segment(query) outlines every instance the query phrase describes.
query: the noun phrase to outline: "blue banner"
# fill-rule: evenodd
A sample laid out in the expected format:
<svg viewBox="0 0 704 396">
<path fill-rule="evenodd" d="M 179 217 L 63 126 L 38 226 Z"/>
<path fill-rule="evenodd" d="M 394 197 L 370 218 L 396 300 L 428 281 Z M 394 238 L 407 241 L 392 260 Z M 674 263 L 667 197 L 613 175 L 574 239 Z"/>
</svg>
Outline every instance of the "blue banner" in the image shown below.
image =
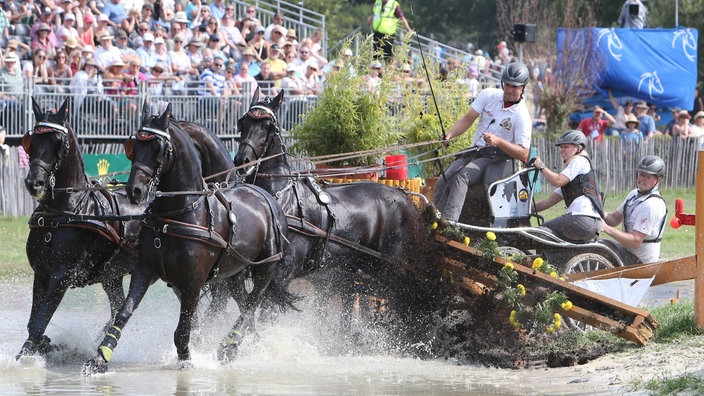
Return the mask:
<svg viewBox="0 0 704 396">
<path fill-rule="evenodd" d="M 608 97 L 608 89 L 617 97 L 630 97 L 652 103 L 661 108 L 677 107 L 688 110 L 693 109 L 695 87 L 697 82 L 697 54 L 698 30 L 689 28 L 669 29 L 588 28 L 584 28 L 582 34 L 570 36 L 589 40 L 575 40 L 569 45 L 591 46 L 584 49 L 583 53 L 594 53 L 594 62 L 600 62 L 596 84 L 596 88 L 602 96 Z M 559 55 L 565 38 L 566 29 L 558 29 L 557 46 Z"/>
</svg>

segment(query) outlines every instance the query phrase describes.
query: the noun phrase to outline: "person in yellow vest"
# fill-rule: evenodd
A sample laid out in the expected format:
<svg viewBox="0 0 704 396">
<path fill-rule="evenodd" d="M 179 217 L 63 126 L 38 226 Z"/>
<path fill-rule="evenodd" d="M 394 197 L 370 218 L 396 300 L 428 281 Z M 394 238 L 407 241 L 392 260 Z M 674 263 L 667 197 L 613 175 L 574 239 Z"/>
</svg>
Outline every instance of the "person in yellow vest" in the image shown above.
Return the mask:
<svg viewBox="0 0 704 396">
<path fill-rule="evenodd" d="M 395 33 L 397 29 L 399 20 L 403 23 L 405 28 L 410 32 L 412 31 L 403 13 L 399 2 L 395 0 L 376 0 L 373 9 L 373 15 L 368 18 L 368 24 L 372 24 L 373 36 L 373 46 L 376 59 L 382 59 L 388 63 L 391 59 Z"/>
</svg>

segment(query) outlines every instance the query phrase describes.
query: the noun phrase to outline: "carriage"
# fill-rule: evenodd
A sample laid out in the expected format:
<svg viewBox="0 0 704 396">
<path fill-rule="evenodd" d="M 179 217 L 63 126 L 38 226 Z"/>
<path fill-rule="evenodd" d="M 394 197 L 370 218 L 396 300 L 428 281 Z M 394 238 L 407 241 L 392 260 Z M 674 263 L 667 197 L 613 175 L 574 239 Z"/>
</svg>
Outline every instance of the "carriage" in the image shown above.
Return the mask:
<svg viewBox="0 0 704 396">
<path fill-rule="evenodd" d="M 508 257 L 514 254 L 519 254 L 531 257 L 542 257 L 556 265 L 560 273 L 584 272 L 623 266 L 623 261 L 616 251 L 601 241 L 596 239 L 587 243 L 578 243 L 562 239 L 546 228 L 531 226 L 531 220 L 535 219 L 540 225 L 544 219 L 534 211 L 534 187 L 536 182 L 537 170 L 532 164 L 509 176 L 491 183 L 485 191 L 485 202 L 468 202 L 464 205 L 483 206 L 486 210 L 481 209 L 476 212 L 489 214 L 484 219 L 468 218 L 464 213 L 459 222 L 449 223 L 469 234 L 482 235 L 490 231 L 497 235 L 500 251 Z"/>
</svg>

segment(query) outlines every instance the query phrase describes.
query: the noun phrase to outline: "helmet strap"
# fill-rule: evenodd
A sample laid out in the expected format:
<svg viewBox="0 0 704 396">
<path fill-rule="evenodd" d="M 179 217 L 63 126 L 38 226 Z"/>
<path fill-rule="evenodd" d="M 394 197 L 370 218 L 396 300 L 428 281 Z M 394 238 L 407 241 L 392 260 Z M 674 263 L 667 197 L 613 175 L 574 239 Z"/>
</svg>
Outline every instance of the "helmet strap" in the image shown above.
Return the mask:
<svg viewBox="0 0 704 396">
<path fill-rule="evenodd" d="M 521 101 L 524 97 L 524 94 L 526 85 L 524 85 L 520 87 L 522 87 L 521 94 L 518 100 L 516 101 L 508 101 L 504 100 L 503 103 L 503 108 L 507 108 L 512 106 L 521 102 Z M 501 82 L 501 87 L 503 91 L 504 88 L 504 84 L 505 83 Z"/>
</svg>

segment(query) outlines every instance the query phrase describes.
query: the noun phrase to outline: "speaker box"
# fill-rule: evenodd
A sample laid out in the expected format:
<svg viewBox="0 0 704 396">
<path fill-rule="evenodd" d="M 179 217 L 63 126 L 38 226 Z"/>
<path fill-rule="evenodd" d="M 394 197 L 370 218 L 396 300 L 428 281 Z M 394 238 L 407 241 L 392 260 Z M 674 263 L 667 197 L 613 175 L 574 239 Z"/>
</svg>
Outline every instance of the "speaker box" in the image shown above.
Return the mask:
<svg viewBox="0 0 704 396">
<path fill-rule="evenodd" d="M 512 32 L 514 41 L 519 42 L 531 42 L 529 43 L 535 42 L 535 38 L 536 26 L 535 24 L 515 24 Z"/>
</svg>

